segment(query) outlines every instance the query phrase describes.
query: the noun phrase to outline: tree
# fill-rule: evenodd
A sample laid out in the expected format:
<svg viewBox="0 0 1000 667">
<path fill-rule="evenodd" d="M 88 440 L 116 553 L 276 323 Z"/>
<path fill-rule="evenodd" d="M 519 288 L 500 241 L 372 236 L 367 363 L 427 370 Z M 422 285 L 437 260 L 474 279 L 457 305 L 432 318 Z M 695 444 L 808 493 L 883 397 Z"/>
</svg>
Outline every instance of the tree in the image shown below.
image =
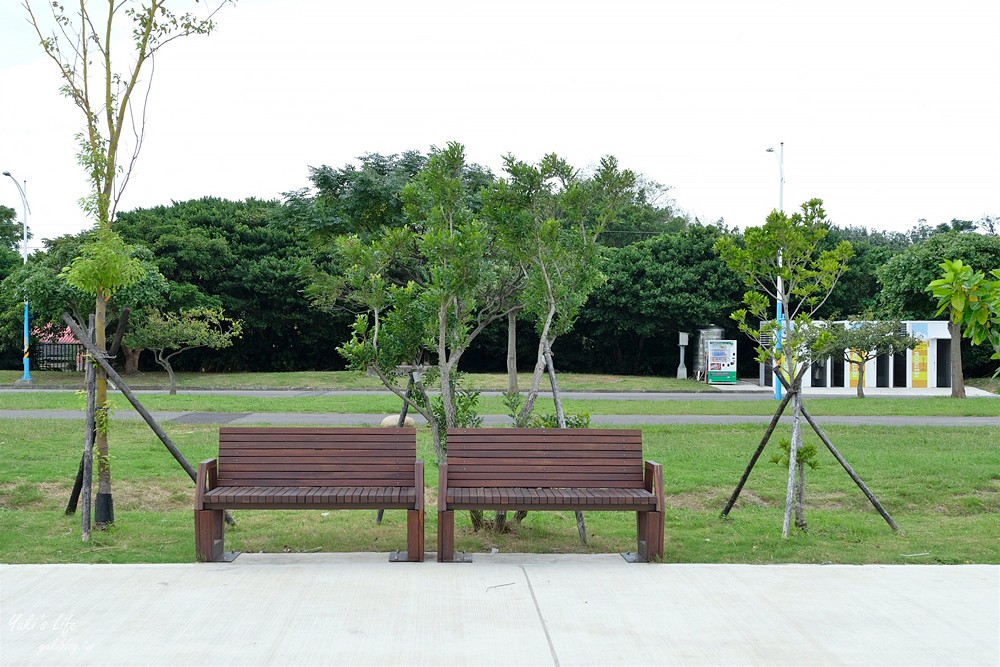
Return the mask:
<svg viewBox="0 0 1000 667">
<path fill-rule="evenodd" d="M 678 232 L 656 236 L 621 248 L 608 249 L 602 269 L 608 280 L 596 287 L 581 312 L 577 325 L 565 339 L 571 341 L 573 346 L 584 350 L 594 370 L 634 373 L 652 373 L 677 364 L 677 332 L 689 331 L 728 319 L 732 306 L 741 296 L 739 289 L 740 277 L 726 266 L 713 249 L 714 243 L 726 231 L 719 226 L 690 223 Z"/>
<path fill-rule="evenodd" d="M 962 232 L 950 231 L 932 235 L 891 258 L 878 272 L 881 287 L 880 294 L 881 306 L 889 315 L 903 319 L 931 319 L 936 316 L 934 301 L 928 296 L 927 285 L 939 277 L 939 265 L 947 258 L 957 258 L 972 266 L 1000 266 L 1000 237 L 987 236 L 968 231 Z M 951 335 L 952 397 L 965 397 L 964 382 L 962 338 L 962 322 L 949 320 L 949 331 Z"/>
<path fill-rule="evenodd" d="M 175 360 L 174 370 L 234 370 L 283 371 L 344 368 L 342 360 L 331 348 L 348 336 L 354 315 L 338 309 L 333 317 L 314 308 L 305 292 L 311 282 L 309 266 L 325 268 L 329 262 L 289 217 L 279 202 L 255 200 L 235 201 L 210 197 L 119 213 L 115 228 L 129 241 L 146 245 L 154 252 L 156 265 L 169 284 L 161 309 L 174 312 L 194 308 L 220 309 L 243 322 L 243 335 L 229 347 L 219 350 L 208 348 L 191 350 Z"/>
<path fill-rule="evenodd" d="M 124 246 L 111 229 L 116 209 L 141 149 L 153 58 L 168 44 L 184 36 L 209 33 L 215 28 L 212 18 L 222 3 L 204 19 L 192 13 L 176 14 L 168 8 L 169 0 L 148 0 L 148 4 L 134 0 L 109 0 L 102 10 L 81 0 L 74 11 L 57 2 L 48 3 L 54 28 L 49 31 L 33 10 L 31 0 L 23 1 L 44 53 L 54 62 L 63 80 L 62 91 L 84 116 L 84 129 L 77 135 L 79 164 L 85 169 L 92 190 L 81 202 L 84 209 L 97 222 L 98 234 L 93 241 L 108 247 L 92 249 L 75 270 L 67 274 L 72 284 L 95 294 L 95 341 L 100 351 L 106 351 L 106 298 L 122 287 L 138 279 L 118 252 Z M 99 431 L 96 446 L 101 461 L 96 522 L 99 528 L 114 522 L 110 472 L 107 456 L 107 433 Z M 132 61 L 119 70 L 120 59 L 112 59 L 112 46 L 123 32 L 132 38 Z M 96 380 L 97 408 L 105 411 L 107 400 L 107 376 L 99 367 Z M 101 257 L 115 260 L 105 267 L 98 266 L 93 260 Z M 116 275 L 107 270 L 113 266 L 127 273 Z M 130 152 L 125 137 L 135 137 Z"/>
<path fill-rule="evenodd" d="M 976 346 L 987 340 L 994 349 L 993 359 L 1000 359 L 1000 269 L 995 269 L 990 272 L 996 279 L 990 280 L 982 273 L 965 264 L 960 260 L 945 260 L 941 265 L 942 277 L 929 283 L 928 289 L 938 300 L 937 315 L 949 310 L 949 320 L 964 327 L 965 334 Z M 996 374 L 1000 374 L 999 367 Z"/>
<path fill-rule="evenodd" d="M 505 157 L 506 179 L 499 181 L 484 193 L 484 215 L 493 220 L 525 280 L 521 299 L 525 315 L 534 319 L 539 339 L 531 385 L 516 421 L 523 425 L 532 413 L 540 385 L 541 375 L 547 368 L 559 427 L 566 427 L 553 360 L 552 347 L 557 338 L 571 329 L 590 294 L 605 278 L 600 270 L 602 249 L 597 240 L 601 232 L 613 224 L 624 202 L 634 201 L 637 179 L 633 172 L 620 169 L 614 156 L 604 157 L 593 175 L 585 176 L 554 154 L 549 154 L 534 166 L 510 156 Z"/>
<path fill-rule="evenodd" d="M 23 265 L 19 262 L 13 273 L 0 284 L 0 330 L 4 338 L 16 335 L 20 341 L 20 332 L 13 327 L 21 312 L 21 297 L 26 296 L 32 305 L 35 327 L 62 331 L 65 326 L 61 315 L 68 311 L 83 330 L 87 329 L 87 313 L 92 309 L 93 295 L 68 283 L 61 275 L 63 269 L 81 254 L 81 249 L 95 233 L 83 232 L 75 235 L 66 235 L 43 241 L 44 250 L 34 253 L 30 262 Z M 118 325 L 118 319 L 126 308 L 156 307 L 162 305 L 169 284 L 159 272 L 149 249 L 139 245 L 126 245 L 125 251 L 130 258 L 140 264 L 142 276 L 136 284 L 120 288 L 107 303 L 107 323 L 112 326 Z"/>
<path fill-rule="evenodd" d="M 125 338 L 125 344 L 134 349 L 148 349 L 154 352 L 157 363 L 168 373 L 170 384 L 170 395 L 176 394 L 176 379 L 171 360 L 183 352 L 200 347 L 206 347 L 216 350 L 230 346 L 242 333 L 242 322 L 224 316 L 220 309 L 199 308 L 187 310 L 177 313 L 154 310 L 147 312 L 140 325 L 132 328 Z"/>
<path fill-rule="evenodd" d="M 15 294 L 21 295 L 17 284 L 3 284 L 4 279 L 22 265 L 22 258 L 18 252 L 22 237 L 22 228 L 20 223 L 16 222 L 17 215 L 14 209 L 0 204 L 0 284 L 5 288 L 2 294 L 13 298 Z M 7 353 L 11 355 L 11 364 L 15 358 L 21 358 L 22 338 L 13 326 L 8 327 L 0 325 L 0 367 L 7 367 Z M 23 319 L 23 308 L 18 310 L 17 314 L 11 313 L 11 318 Z M 0 311 L 4 306 L 0 305 Z"/>
<path fill-rule="evenodd" d="M 865 398 L 863 390 L 866 364 L 879 356 L 899 354 L 913 348 L 920 343 L 920 339 L 902 331 L 902 326 L 899 320 L 877 320 L 869 313 L 860 317 L 852 317 L 844 324 L 828 322 L 826 327 L 819 332 L 819 340 L 813 345 L 815 358 L 833 357 L 839 361 L 848 363 L 858 368 L 857 398 Z"/>
<path fill-rule="evenodd" d="M 355 234 L 337 237 L 337 248 L 345 268 L 342 291 L 334 280 L 321 283 L 312 293 L 320 302 L 346 297 L 364 309 L 355 322 L 352 338 L 337 349 L 353 367 L 377 375 L 385 386 L 430 423 L 438 460 L 445 459 L 445 430 L 458 424 L 458 414 L 455 400 L 457 367 L 468 346 L 489 323 L 505 316 L 515 305 L 513 300 L 520 278 L 502 261 L 506 251 L 491 229 L 471 208 L 464 147 L 453 142 L 435 152 L 402 193 L 407 226 L 385 229 L 368 242 Z M 440 388 L 441 410 L 435 413 L 424 384 L 423 359 L 432 354 Z M 405 364 L 413 371 L 414 391 L 403 391 L 392 377 L 395 370 Z"/>
<path fill-rule="evenodd" d="M 821 242 L 819 247 L 824 250 L 832 249 L 845 240 L 851 243 L 853 254 L 845 272 L 838 281 L 826 303 L 816 315 L 829 319 L 840 319 L 878 309 L 880 289 L 878 281 L 878 270 L 892 258 L 910 246 L 910 242 L 904 233 L 871 230 L 861 227 L 842 227 L 830 225 L 828 234 Z"/>
<path fill-rule="evenodd" d="M 783 537 L 788 537 L 795 494 L 797 453 L 802 443 L 800 417 L 803 413 L 801 394 L 801 379 L 812 357 L 811 343 L 816 339 L 816 326 L 812 318 L 822 306 L 845 270 L 852 251 L 850 243 L 843 241 L 831 250 L 819 251 L 819 244 L 829 231 L 821 199 L 812 199 L 802 205 L 802 212 L 787 216 L 784 212 L 772 211 L 762 227 L 748 228 L 744 233 L 742 246 L 733 236 L 722 236 L 714 246 L 731 270 L 743 275 L 744 284 L 751 289 L 743 295 L 746 308 L 735 311 L 732 316 L 742 331 L 757 342 L 760 361 L 777 359 L 774 368 L 779 380 L 788 388 L 793 404 L 793 419 L 785 513 L 782 531 Z M 782 304 L 789 323 L 779 322 L 772 317 L 772 302 L 776 300 Z M 786 404 L 787 398 L 779 407 L 772 425 Z"/>
</svg>

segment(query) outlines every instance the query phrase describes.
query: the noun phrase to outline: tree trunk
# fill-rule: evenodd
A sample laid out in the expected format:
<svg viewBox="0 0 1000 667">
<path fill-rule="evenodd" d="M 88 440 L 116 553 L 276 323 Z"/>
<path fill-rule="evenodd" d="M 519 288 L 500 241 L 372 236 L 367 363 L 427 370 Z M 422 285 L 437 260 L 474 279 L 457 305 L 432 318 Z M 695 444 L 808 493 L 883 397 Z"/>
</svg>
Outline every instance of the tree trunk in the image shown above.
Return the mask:
<svg viewBox="0 0 1000 667">
<path fill-rule="evenodd" d="M 567 426 L 558 386 L 550 344 L 546 340 L 544 350 L 553 397 L 558 426 L 560 428 L 566 428 Z M 587 538 L 586 527 L 584 517 L 582 511 L 576 511 L 575 515 L 578 528 L 578 533 L 582 544 L 587 545 Z"/>
<path fill-rule="evenodd" d="M 98 416 L 95 443 L 98 465 L 98 491 L 95 506 L 95 527 L 101 530 L 105 529 L 114 523 L 111 473 L 107 425 L 108 413 L 107 406 L 108 402 L 107 395 L 108 385 L 106 371 L 99 365 L 95 370 L 95 403 Z M 95 335 L 94 340 L 97 348 L 102 355 L 106 352 L 106 313 L 107 301 L 99 292 L 95 301 Z"/>
<path fill-rule="evenodd" d="M 92 515 L 93 449 L 95 441 L 96 380 L 95 367 L 97 363 L 89 358 L 86 367 L 87 407 L 85 440 L 82 464 L 81 485 L 82 503 L 83 507 L 81 515 L 81 538 L 85 543 L 90 539 Z M 93 341 L 95 330 L 95 319 L 92 315 L 89 322 L 88 334 Z"/>
<path fill-rule="evenodd" d="M 452 372 L 452 366 L 448 359 L 447 336 L 447 319 L 450 301 L 440 307 L 438 315 L 439 320 L 438 343 L 437 347 L 438 357 L 438 364 L 440 379 L 440 391 L 445 419 L 444 428 L 454 427 L 455 417 L 455 409 L 453 400 L 451 376 Z"/>
<path fill-rule="evenodd" d="M 962 365 L 961 340 L 961 323 L 949 321 L 949 332 L 951 336 L 950 348 L 951 350 L 951 397 L 956 398 L 965 398 L 966 396 L 964 381 L 964 375 Z"/>
<path fill-rule="evenodd" d="M 165 357 L 162 350 L 154 350 L 155 357 L 157 364 L 163 368 L 168 373 L 169 387 L 169 395 L 176 395 L 176 378 L 168 357 Z"/>
<path fill-rule="evenodd" d="M 532 414 L 540 385 L 541 376 L 546 367 L 546 361 L 544 351 L 550 328 L 556 312 L 554 303 L 550 299 L 548 312 L 540 336 L 536 360 L 532 376 L 532 383 L 518 417 L 518 423 L 525 423 L 528 417 Z"/>
<path fill-rule="evenodd" d="M 863 391 L 865 376 L 865 367 L 867 363 L 863 362 L 858 365 L 858 372 L 857 397 L 860 398 L 864 398 L 864 389 Z"/>
<path fill-rule="evenodd" d="M 796 481 L 797 455 L 801 442 L 801 430 L 800 426 L 801 416 L 801 394 L 799 390 L 800 383 L 796 383 L 791 389 L 794 393 L 793 400 L 793 425 L 789 451 L 789 466 L 786 493 L 786 500 L 782 531 L 783 538 L 788 538 L 790 534 L 791 519 L 795 497 Z"/>
<path fill-rule="evenodd" d="M 517 370 L 517 352 L 516 348 L 517 338 L 516 323 L 518 310 L 513 310 L 507 314 L 508 322 L 507 359 L 508 385 L 507 391 L 511 393 L 519 392 Z"/>
<path fill-rule="evenodd" d="M 559 428 L 566 428 L 566 421 L 556 377 L 551 349 L 549 342 L 545 340 L 544 345 L 544 354 L 550 382 L 557 421 Z"/>
<path fill-rule="evenodd" d="M 130 376 L 138 374 L 139 370 L 139 362 L 142 350 L 143 349 L 133 349 L 123 345 L 122 350 L 125 356 L 124 364 L 123 375 Z"/>
<path fill-rule="evenodd" d="M 796 527 L 804 531 L 808 529 L 804 513 L 805 475 L 805 465 L 802 463 L 796 463 L 797 473 L 796 494 L 795 507 L 795 523 Z"/>
</svg>

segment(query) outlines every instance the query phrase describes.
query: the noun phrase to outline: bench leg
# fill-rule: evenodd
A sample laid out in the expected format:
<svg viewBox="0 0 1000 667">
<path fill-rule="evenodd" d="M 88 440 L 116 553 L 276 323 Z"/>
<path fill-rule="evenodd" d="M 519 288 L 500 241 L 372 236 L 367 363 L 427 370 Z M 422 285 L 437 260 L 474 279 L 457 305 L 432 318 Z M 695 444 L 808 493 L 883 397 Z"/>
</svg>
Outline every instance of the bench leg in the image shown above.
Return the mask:
<svg viewBox="0 0 1000 667">
<path fill-rule="evenodd" d="M 424 510 L 407 510 L 407 560 L 410 562 L 423 562 L 424 558 Z"/>
<path fill-rule="evenodd" d="M 438 512 L 437 542 L 438 540 L 437 558 L 438 562 L 449 562 L 454 561 L 454 511 Z"/>
<path fill-rule="evenodd" d="M 223 561 L 224 541 L 224 512 L 220 510 L 195 510 L 195 531 L 196 553 L 197 560 L 202 562 Z"/>
<path fill-rule="evenodd" d="M 662 560 L 664 551 L 664 514 L 660 512 L 637 512 L 637 535 L 639 560 L 643 562 L 649 562 L 653 560 Z"/>
</svg>

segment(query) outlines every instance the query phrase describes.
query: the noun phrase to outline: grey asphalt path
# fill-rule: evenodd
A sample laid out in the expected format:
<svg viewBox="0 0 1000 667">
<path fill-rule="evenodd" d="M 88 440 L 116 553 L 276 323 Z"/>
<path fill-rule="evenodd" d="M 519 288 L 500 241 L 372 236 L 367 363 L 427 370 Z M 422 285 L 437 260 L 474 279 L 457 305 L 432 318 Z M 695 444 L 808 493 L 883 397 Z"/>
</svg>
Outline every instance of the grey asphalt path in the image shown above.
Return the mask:
<svg viewBox="0 0 1000 667">
<path fill-rule="evenodd" d="M 244 554 L 231 564 L 74 565 L 0 565 L 0 661 L 5 665 L 648 665 L 1000 665 L 1000 570 L 998 566 L 631 565 L 616 555 L 535 556 L 526 554 L 475 555 L 470 564 L 400 563 L 389 563 L 385 554 Z"/>
<path fill-rule="evenodd" d="M 277 413 L 172 412 L 168 411 L 152 411 L 152 415 L 159 423 L 248 425 L 252 424 L 297 425 L 376 426 L 385 415 L 377 414 Z M 885 416 L 815 416 L 816 421 L 821 425 L 981 427 L 1000 427 L 1000 417 Z M 592 422 L 596 425 L 670 425 L 768 423 L 772 417 L 757 415 L 593 415 Z M 83 412 L 73 410 L 0 410 L 0 419 L 39 419 L 84 420 Z M 511 425 L 510 418 L 503 415 L 483 415 L 484 425 Z M 123 409 L 115 413 L 115 419 L 140 420 L 141 416 L 130 410 Z M 426 423 L 420 415 L 411 415 L 417 424 Z M 781 424 L 791 424 L 791 417 L 781 417 Z"/>
<path fill-rule="evenodd" d="M 679 400 L 686 401 L 774 401 L 772 389 L 742 383 L 723 388 L 717 391 L 708 390 L 700 392 L 650 392 L 580 391 L 560 392 L 564 400 L 583 400 L 634 401 L 638 400 L 661 401 Z M 378 390 L 310 390 L 280 389 L 258 390 L 224 389 L 181 389 L 180 393 L 186 395 L 226 395 L 265 398 L 333 397 L 342 396 L 392 395 L 390 391 Z M 869 397 L 917 397 L 950 396 L 950 388 L 913 389 L 899 388 L 866 388 L 865 395 Z M 848 388 L 805 388 L 802 394 L 812 398 L 856 398 L 856 390 Z M 79 389 L 57 389 L 0 387 L 0 393 L 38 392 L 43 393 L 76 393 Z M 1000 396 L 972 387 L 966 387 L 968 397 L 987 397 L 1000 398 Z M 135 394 L 150 394 L 167 395 L 168 391 L 160 389 L 135 390 Z M 482 396 L 502 396 L 502 392 L 482 391 Z M 538 397 L 551 399 L 551 392 L 540 392 Z"/>
</svg>

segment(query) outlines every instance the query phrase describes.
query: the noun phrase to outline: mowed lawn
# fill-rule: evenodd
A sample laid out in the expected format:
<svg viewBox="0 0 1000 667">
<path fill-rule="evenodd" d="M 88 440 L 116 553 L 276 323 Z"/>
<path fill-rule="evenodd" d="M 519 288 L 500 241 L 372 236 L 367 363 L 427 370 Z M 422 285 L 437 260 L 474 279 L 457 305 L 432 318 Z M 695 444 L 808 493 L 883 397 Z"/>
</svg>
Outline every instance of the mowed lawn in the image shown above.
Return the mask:
<svg viewBox="0 0 1000 667">
<path fill-rule="evenodd" d="M 660 426 L 642 428 L 646 457 L 664 463 L 667 490 L 666 555 L 667 562 L 938 563 L 1000 563 L 1000 430 L 992 428 L 829 427 L 828 433 L 901 527 L 900 533 L 892 532 L 835 460 L 820 446 L 820 467 L 807 474 L 807 533 L 796 531 L 790 540 L 780 539 L 786 469 L 767 461 L 777 448 L 770 444 L 728 520 L 718 516 L 761 436 L 762 425 Z M 193 484 L 143 423 L 115 421 L 111 435 L 116 524 L 109 532 L 95 532 L 90 543 L 80 542 L 80 517 L 63 515 L 80 459 L 82 436 L 80 424 L 53 420 L 0 420 L 0 562 L 193 562 Z M 405 513 L 388 511 L 382 526 L 375 526 L 375 511 L 312 511 L 237 511 L 235 528 L 227 527 L 227 548 L 249 552 L 388 551 L 405 548 Z M 514 534 L 473 533 L 467 515 L 458 515 L 456 548 L 467 551 L 586 553 L 635 550 L 635 517 L 627 513 L 586 513 L 589 545 L 580 544 L 572 512 L 532 512 Z M 192 463 L 216 455 L 218 426 L 168 425 L 168 432 Z M 428 432 L 421 428 L 418 445 L 427 464 L 427 546 L 434 549 L 436 524 L 435 503 L 437 470 Z"/>
<path fill-rule="evenodd" d="M 303 396 L 255 396 L 219 394 L 140 394 L 139 399 L 148 410 L 182 412 L 348 414 L 370 414 L 374 423 L 383 416 L 400 412 L 401 401 L 392 394 L 369 392 L 357 395 Z M 930 397 L 807 398 L 806 405 L 811 413 L 818 416 L 981 416 L 994 417 L 1000 415 L 1000 400 L 992 397 L 973 397 L 960 400 L 940 396 Z M 713 415 L 771 416 L 777 405 L 773 400 L 611 400 L 564 398 L 564 408 L 569 414 L 610 415 Z M 15 391 L 0 393 L 0 410 L 84 410 L 85 396 L 71 392 Z M 508 411 L 500 396 L 480 396 L 477 411 L 485 415 L 505 415 Z M 112 393 L 109 400 L 113 411 L 128 412 L 134 410 L 123 396 Z M 536 405 L 536 413 L 554 413 L 551 399 L 541 397 Z M 791 415 L 790 406 L 785 413 Z"/>
</svg>

